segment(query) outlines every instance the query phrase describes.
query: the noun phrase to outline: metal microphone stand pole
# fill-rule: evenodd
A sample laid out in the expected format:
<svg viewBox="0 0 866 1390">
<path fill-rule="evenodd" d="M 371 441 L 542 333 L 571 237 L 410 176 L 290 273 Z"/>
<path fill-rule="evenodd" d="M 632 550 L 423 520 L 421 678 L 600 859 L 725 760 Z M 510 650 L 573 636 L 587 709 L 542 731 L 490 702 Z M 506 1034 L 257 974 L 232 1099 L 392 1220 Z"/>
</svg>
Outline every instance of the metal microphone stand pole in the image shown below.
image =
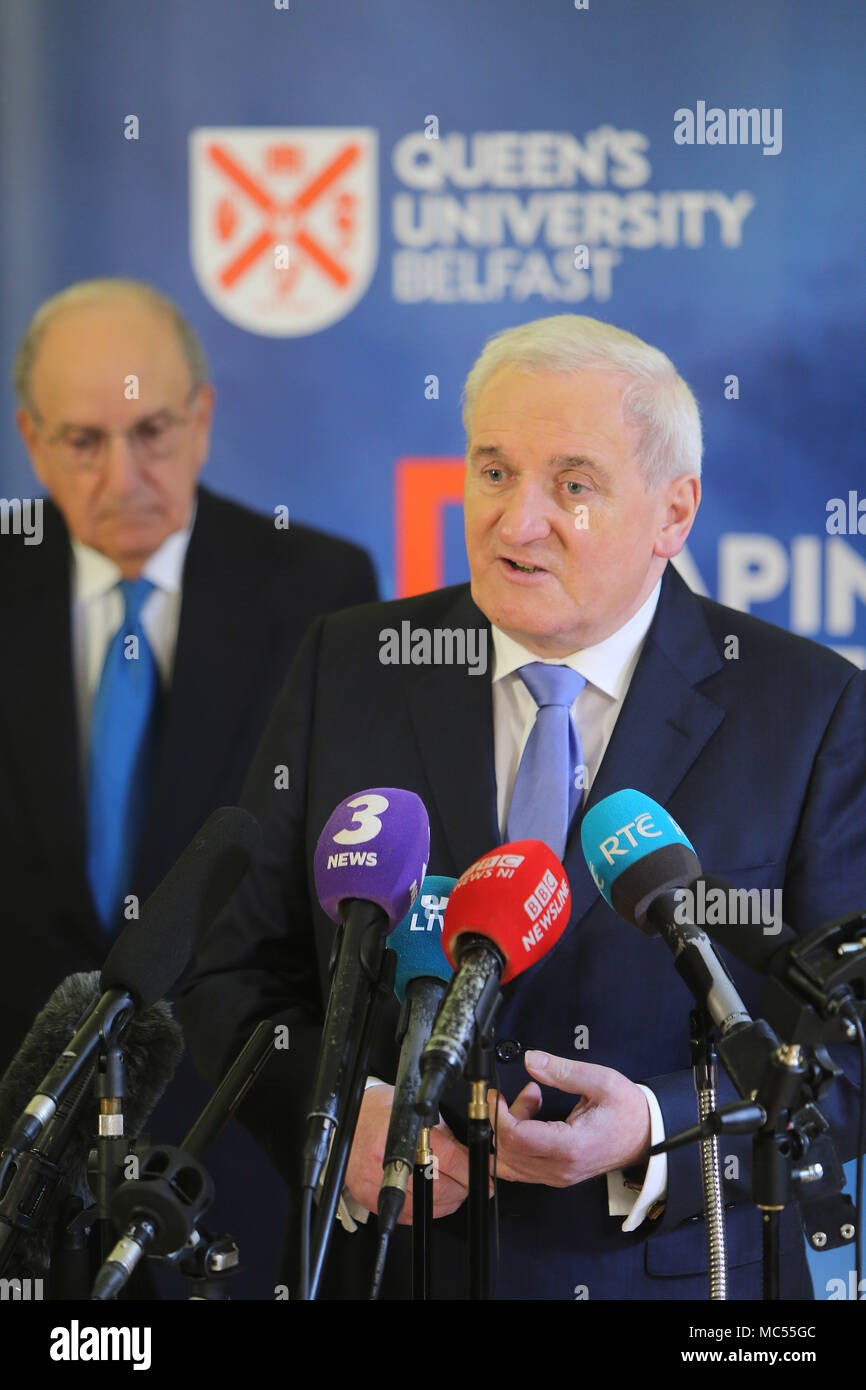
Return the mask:
<svg viewBox="0 0 866 1390">
<path fill-rule="evenodd" d="M 230 1236 L 217 1240 L 202 1232 L 194 1234 L 213 1197 L 213 1182 L 200 1160 L 247 1095 L 275 1048 L 275 1033 L 273 1021 L 263 1019 L 178 1147 L 154 1144 L 137 1149 L 139 1176 L 117 1184 L 110 1202 L 111 1224 L 122 1236 L 103 1259 L 90 1296 L 95 1301 L 110 1301 L 118 1296 L 144 1254 L 163 1258 L 165 1263 L 188 1277 L 191 1298 L 227 1296 L 224 1290 L 218 1294 L 201 1293 L 201 1289 L 238 1266 L 238 1250 Z M 199 1269 L 194 1263 L 194 1251 L 203 1249 L 207 1253 L 206 1270 Z"/>
<path fill-rule="evenodd" d="M 492 1040 L 489 1033 L 482 1037 L 477 1028 L 466 1066 L 466 1077 L 470 1085 L 467 1134 L 469 1178 L 469 1254 L 470 1300 L 486 1300 L 490 1299 L 490 1210 L 489 1184 L 490 1178 L 491 1129 L 487 1100 L 487 1091 L 492 1078 Z"/>
<path fill-rule="evenodd" d="M 708 1260 L 709 1300 L 727 1300 L 727 1267 L 725 1219 L 719 1165 L 718 1136 L 714 1135 L 700 1140 L 700 1152 Z M 706 1010 L 697 1008 L 690 1012 L 690 1042 L 695 1086 L 697 1094 L 699 1123 L 703 1124 L 709 1114 L 716 1110 L 717 1054 L 712 1035 L 712 1021 Z"/>
<path fill-rule="evenodd" d="M 433 1182 L 435 1178 L 434 1156 L 430 1147 L 430 1129 L 425 1125 L 420 1131 L 413 1174 L 412 1274 L 412 1300 L 426 1300 L 430 1298 L 432 1271 L 432 1260 Z"/>
<path fill-rule="evenodd" d="M 124 1133 L 123 1099 L 126 1094 L 125 1063 L 121 1044 L 116 1037 L 106 1039 L 97 1063 L 94 1081 L 95 1096 L 99 1103 L 95 1169 L 92 1174 L 92 1184 L 95 1201 L 94 1226 L 100 1264 L 107 1258 L 116 1240 L 110 1214 L 111 1197 L 123 1178 L 128 1146 Z"/>
<path fill-rule="evenodd" d="M 763 1300 L 780 1299 L 780 1217 L 785 1205 L 790 1201 L 793 1157 L 791 1136 L 787 1127 L 790 1114 L 798 1105 L 807 1068 L 799 1044 L 783 1044 L 773 1054 L 755 1099 L 767 1114 L 767 1122 L 753 1137 L 752 1189 L 754 1201 L 762 1213 Z"/>
</svg>

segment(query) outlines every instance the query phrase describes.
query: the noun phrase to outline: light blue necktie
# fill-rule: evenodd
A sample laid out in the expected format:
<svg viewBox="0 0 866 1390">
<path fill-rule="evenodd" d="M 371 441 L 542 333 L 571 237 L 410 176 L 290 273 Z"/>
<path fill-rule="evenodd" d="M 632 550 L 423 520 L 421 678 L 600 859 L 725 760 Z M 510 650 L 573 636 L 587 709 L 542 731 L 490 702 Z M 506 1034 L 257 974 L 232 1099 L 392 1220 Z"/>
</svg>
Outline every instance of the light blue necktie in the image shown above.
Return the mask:
<svg viewBox="0 0 866 1390">
<path fill-rule="evenodd" d="M 582 785 L 578 785 L 578 769 L 584 766 L 579 736 L 570 713 L 571 706 L 586 683 L 585 678 L 567 666 L 535 662 L 520 668 L 518 673 L 538 705 L 536 718 L 519 764 L 507 820 L 507 840 L 537 839 L 543 841 L 562 859 L 565 849 L 570 821 L 583 795 Z"/>
<path fill-rule="evenodd" d="M 116 925 L 124 897 L 132 891 L 130 881 L 148 802 L 155 749 L 159 703 L 159 677 L 155 659 L 141 625 L 141 610 L 154 585 L 148 580 L 122 581 L 119 586 L 125 605 L 124 620 L 108 646 L 91 716 L 87 813 L 88 829 L 87 872 L 96 907 L 104 926 L 110 930 Z"/>
</svg>

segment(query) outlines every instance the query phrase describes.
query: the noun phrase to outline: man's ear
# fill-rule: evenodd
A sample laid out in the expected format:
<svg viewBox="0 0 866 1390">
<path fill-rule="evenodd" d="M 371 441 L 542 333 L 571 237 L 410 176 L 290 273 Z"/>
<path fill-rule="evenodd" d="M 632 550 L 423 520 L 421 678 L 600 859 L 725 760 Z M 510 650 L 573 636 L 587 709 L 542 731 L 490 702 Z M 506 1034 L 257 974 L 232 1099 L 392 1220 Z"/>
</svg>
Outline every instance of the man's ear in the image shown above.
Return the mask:
<svg viewBox="0 0 866 1390">
<path fill-rule="evenodd" d="M 692 528 L 701 498 L 701 484 L 697 475 L 690 474 L 672 480 L 666 487 L 666 509 L 664 519 L 653 548 L 653 553 L 668 559 L 680 553 Z"/>
<path fill-rule="evenodd" d="M 200 445 L 200 457 L 197 467 L 198 473 L 202 470 L 207 460 L 209 452 L 213 415 L 217 397 L 216 388 L 210 383 L 206 383 L 199 390 L 194 409 L 196 413 L 196 428 L 199 433 Z"/>
<path fill-rule="evenodd" d="M 40 482 L 47 488 L 47 482 L 44 471 L 40 461 L 38 442 L 38 430 L 32 413 L 23 407 L 17 410 L 15 414 L 15 423 L 22 438 L 30 458 L 33 470 Z"/>
</svg>

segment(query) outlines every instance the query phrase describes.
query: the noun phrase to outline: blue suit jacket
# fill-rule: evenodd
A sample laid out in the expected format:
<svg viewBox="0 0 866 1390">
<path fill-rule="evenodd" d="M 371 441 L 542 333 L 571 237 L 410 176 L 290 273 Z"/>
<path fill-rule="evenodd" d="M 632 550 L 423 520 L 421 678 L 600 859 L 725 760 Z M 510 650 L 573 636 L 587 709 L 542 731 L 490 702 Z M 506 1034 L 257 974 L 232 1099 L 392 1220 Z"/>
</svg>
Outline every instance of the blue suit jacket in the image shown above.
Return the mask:
<svg viewBox="0 0 866 1390">
<path fill-rule="evenodd" d="M 408 619 L 414 629 L 488 627 L 465 585 L 407 600 L 370 605 L 319 620 L 305 641 L 253 764 L 243 799 L 265 824 L 263 846 L 246 881 L 204 945 L 181 1012 L 198 1066 L 214 1081 L 259 1019 L 269 1015 L 290 1025 L 290 1049 L 269 1066 L 244 1119 L 292 1185 L 296 1178 L 299 1138 L 327 994 L 327 965 L 335 929 L 316 902 L 311 862 L 320 830 L 340 799 L 370 786 L 394 785 L 415 790 L 429 810 L 432 872 L 455 876 L 497 843 L 491 680 L 456 666 L 382 666 L 379 633 Z M 866 905 L 866 676 L 837 654 L 693 594 L 669 565 L 652 625 L 587 806 L 623 787 L 635 787 L 665 805 L 690 837 L 705 868 L 743 887 L 782 888 L 785 921 L 802 932 Z M 615 1068 L 655 1089 L 669 1134 L 695 1122 L 696 1109 L 687 1042 L 691 999 L 664 945 L 620 921 L 600 898 L 583 861 L 576 819 L 564 856 L 573 902 L 570 925 L 551 953 L 506 988 L 496 1036 Z M 628 1235 L 609 1213 L 604 1176 L 567 1189 L 501 1182 L 499 1298 L 706 1298 L 706 1260 L 697 1148 L 672 1155 L 664 1216 Z M 760 1221 L 748 1198 L 748 1144 L 724 1141 L 721 1150 L 738 1158 L 739 1178 L 726 1184 L 731 1297 L 760 1298 Z M 465 1297 L 465 1208 L 434 1226 L 437 1297 Z M 370 1231 L 335 1242 L 327 1293 L 363 1297 L 372 1262 Z M 810 1296 L 796 1210 L 786 1213 L 783 1264 L 786 1296 Z M 830 1105 L 844 1158 L 852 1153 L 854 1087 L 838 1082 Z M 396 1007 L 382 1019 L 371 1069 L 382 1078 L 394 1079 Z M 389 1268 L 391 1296 L 408 1296 L 404 1231 Z M 752 1012 L 759 1012 L 761 981 L 734 962 L 735 977 Z M 546 1089 L 542 1118 L 563 1118 L 577 1098 Z M 442 1112 L 459 1137 L 464 1133 L 462 1089 L 454 1090 Z M 521 1064 L 499 1068 L 509 1103 L 528 1078 Z M 292 1291 L 297 1260 L 289 1237 L 284 1278 Z M 288 765 L 290 789 L 275 791 L 274 768 Z M 587 1028 L 589 1047 L 574 1051 L 577 1027 Z M 725 657 L 731 635 L 740 641 L 737 658 Z"/>
</svg>

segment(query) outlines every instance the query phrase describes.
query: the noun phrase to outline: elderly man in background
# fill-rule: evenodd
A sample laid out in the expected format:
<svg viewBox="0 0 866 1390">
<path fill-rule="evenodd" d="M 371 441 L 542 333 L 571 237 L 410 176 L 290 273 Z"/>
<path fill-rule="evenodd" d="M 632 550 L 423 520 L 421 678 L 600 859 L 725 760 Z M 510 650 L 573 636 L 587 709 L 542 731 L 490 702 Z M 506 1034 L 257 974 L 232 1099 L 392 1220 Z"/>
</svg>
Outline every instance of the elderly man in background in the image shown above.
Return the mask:
<svg viewBox="0 0 866 1390">
<path fill-rule="evenodd" d="M 215 396 L 199 339 L 174 303 L 145 283 L 106 279 L 75 284 L 41 305 L 23 336 L 14 367 L 19 429 L 47 496 L 41 545 L 8 536 L 0 540 L 0 604 L 3 608 L 4 675 L 0 690 L 0 868 L 4 970 L 0 1068 L 5 1067 L 53 987 L 69 972 L 99 968 L 132 896 L 142 900 L 153 890 L 213 808 L 235 802 L 271 705 L 308 626 L 319 615 L 378 595 L 371 559 L 360 547 L 293 523 L 286 528 L 198 485 L 207 458 Z M 193 1115 L 192 1094 L 175 1105 L 179 1122 Z"/>
</svg>

